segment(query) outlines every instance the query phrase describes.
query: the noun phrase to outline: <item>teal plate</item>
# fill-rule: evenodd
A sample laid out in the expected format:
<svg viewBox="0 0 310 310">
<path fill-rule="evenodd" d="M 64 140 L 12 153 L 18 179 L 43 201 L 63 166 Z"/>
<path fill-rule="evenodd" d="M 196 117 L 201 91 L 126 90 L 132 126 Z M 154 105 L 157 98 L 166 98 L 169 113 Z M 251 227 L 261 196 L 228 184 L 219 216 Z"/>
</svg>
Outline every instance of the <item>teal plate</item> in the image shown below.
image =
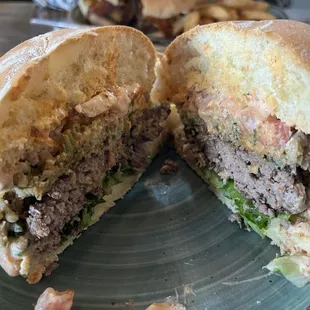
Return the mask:
<svg viewBox="0 0 310 310">
<path fill-rule="evenodd" d="M 178 301 L 189 309 L 214 309 L 219 310 L 255 309 L 304 310 L 310 305 L 310 285 L 299 290 L 283 278 L 276 275 L 268 276 L 267 271 L 262 269 L 278 252 L 277 248 L 270 245 L 267 239 L 261 239 L 258 235 L 241 230 L 238 225 L 227 220 L 230 213 L 207 188 L 206 184 L 171 150 L 166 149 L 154 161 L 134 189 L 98 222 L 86 232 L 60 256 L 60 265 L 51 275 L 35 285 L 28 285 L 23 278 L 10 278 L 1 270 L 0 275 L 0 309 L 31 310 L 39 295 L 48 287 L 53 287 L 58 290 L 71 289 L 75 290 L 75 298 L 72 310 L 111 309 L 144 309 L 153 302 Z M 175 175 L 161 175 L 159 170 L 165 158 L 169 158 L 179 161 L 179 169 Z"/>
</svg>

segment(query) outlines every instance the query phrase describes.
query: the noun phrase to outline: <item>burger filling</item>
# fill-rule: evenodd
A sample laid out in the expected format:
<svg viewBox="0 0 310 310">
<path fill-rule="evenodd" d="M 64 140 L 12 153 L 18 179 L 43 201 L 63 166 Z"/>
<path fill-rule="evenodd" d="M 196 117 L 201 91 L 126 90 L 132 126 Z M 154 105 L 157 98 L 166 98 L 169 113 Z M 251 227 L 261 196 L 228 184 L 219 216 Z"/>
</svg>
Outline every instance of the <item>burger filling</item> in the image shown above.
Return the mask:
<svg viewBox="0 0 310 310">
<path fill-rule="evenodd" d="M 310 267 L 310 195 L 309 154 L 310 136 L 287 125 L 264 109 L 264 103 L 254 96 L 247 94 L 239 101 L 233 98 L 221 98 L 201 92 L 189 95 L 184 103 L 178 105 L 179 114 L 182 125 L 176 129 L 176 147 L 186 160 L 209 185 L 216 194 L 233 212 L 229 219 L 237 222 L 245 228 L 254 230 L 263 237 L 267 236 L 281 249 L 281 256 L 276 258 L 265 267 L 269 270 L 282 273 L 286 278 L 299 287 L 303 286 L 310 281 L 309 271 Z"/>
<path fill-rule="evenodd" d="M 250 200 L 259 212 L 273 216 L 279 213 L 298 214 L 308 209 L 310 201 L 309 172 L 310 157 L 309 152 L 310 139 L 307 135 L 284 123 L 268 112 L 267 104 L 256 96 L 247 93 L 241 98 L 228 98 L 219 93 L 211 95 L 203 91 L 190 94 L 183 104 L 178 105 L 180 118 L 183 124 L 186 141 L 182 151 L 186 154 L 186 158 L 200 168 L 206 168 L 215 172 L 225 183 L 233 181 L 236 189 L 246 198 Z"/>
<path fill-rule="evenodd" d="M 287 125 L 265 111 L 259 99 L 248 94 L 241 100 L 222 98 L 201 92 L 189 95 L 184 103 L 178 105 L 179 113 L 183 128 L 184 139 L 181 146 L 177 140 L 178 147 L 185 158 L 209 184 L 212 183 L 216 190 L 230 197 L 230 204 L 239 221 L 251 222 L 252 226 L 258 224 L 259 228 L 267 228 L 269 224 L 269 219 L 285 214 L 289 216 L 303 214 L 307 211 L 310 201 L 309 152 L 310 138 L 306 135 Z"/>
<path fill-rule="evenodd" d="M 61 246 L 67 239 L 78 235 L 84 229 L 91 224 L 95 206 L 108 200 L 111 193 L 111 188 L 129 178 L 132 184 L 147 166 L 154 154 L 154 148 L 163 132 L 164 124 L 170 112 L 170 104 L 165 104 L 153 106 L 149 104 L 147 95 L 140 91 L 131 93 L 127 110 L 119 111 L 124 105 L 110 104 L 107 110 L 98 111 L 98 106 L 103 107 L 97 102 L 89 106 L 77 107 L 68 116 L 59 127 L 47 133 L 54 143 L 46 157 L 33 151 L 21 160 L 28 168 L 14 175 L 14 191 L 8 190 L 1 201 L 0 240 L 2 248 L 9 248 L 12 256 L 16 259 L 20 259 L 28 253 L 51 253 Z"/>
<path fill-rule="evenodd" d="M 236 147 L 230 142 L 223 140 L 220 136 L 213 133 L 209 133 L 205 122 L 201 119 L 189 113 L 181 113 L 185 132 L 188 142 L 184 147 L 187 159 L 202 168 L 207 168 L 216 172 L 225 183 L 232 179 L 237 190 L 247 198 L 253 201 L 256 208 L 261 212 L 272 216 L 276 213 L 283 212 L 294 214 L 300 213 L 307 209 L 309 204 L 309 173 L 297 165 L 286 165 L 282 167 L 277 165 L 272 159 L 266 156 L 262 157 L 253 151 L 248 151 L 242 146 Z"/>
</svg>

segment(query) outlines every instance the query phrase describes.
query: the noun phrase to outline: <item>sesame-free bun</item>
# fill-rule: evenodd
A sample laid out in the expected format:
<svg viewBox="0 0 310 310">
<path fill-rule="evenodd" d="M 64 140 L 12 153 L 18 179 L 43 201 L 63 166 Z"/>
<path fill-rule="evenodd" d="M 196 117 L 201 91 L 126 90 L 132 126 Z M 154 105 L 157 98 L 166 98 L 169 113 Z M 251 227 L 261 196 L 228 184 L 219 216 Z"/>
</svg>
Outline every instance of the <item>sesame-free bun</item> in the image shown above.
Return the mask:
<svg viewBox="0 0 310 310">
<path fill-rule="evenodd" d="M 143 16 L 163 19 L 167 19 L 176 16 L 185 11 L 187 11 L 194 7 L 196 0 L 142 0 L 143 9 L 142 12 Z"/>
<path fill-rule="evenodd" d="M 63 30 L 53 32 L 33 38 L 17 46 L 0 58 L 0 177 L 11 171 L 14 164 L 27 150 L 34 150 L 54 142 L 48 136 L 38 139 L 31 134 L 33 128 L 48 132 L 52 129 L 56 128 L 74 106 L 85 102 L 95 95 L 112 86 L 124 86 L 138 83 L 143 87 L 145 92 L 150 92 L 155 78 L 154 66 L 157 58 L 155 49 L 149 39 L 140 32 L 132 28 L 120 26 L 111 26 L 91 29 Z"/>
<path fill-rule="evenodd" d="M 184 102 L 190 93 L 203 91 L 214 96 L 232 98 L 236 101 L 244 100 L 245 94 L 252 94 L 258 99 L 262 107 L 290 126 L 309 134 L 310 128 L 310 26 L 300 22 L 285 20 L 255 22 L 251 21 L 225 22 L 196 27 L 180 36 L 168 47 L 157 70 L 157 78 L 152 93 L 152 101 L 157 102 L 169 100 L 177 104 Z"/>
</svg>

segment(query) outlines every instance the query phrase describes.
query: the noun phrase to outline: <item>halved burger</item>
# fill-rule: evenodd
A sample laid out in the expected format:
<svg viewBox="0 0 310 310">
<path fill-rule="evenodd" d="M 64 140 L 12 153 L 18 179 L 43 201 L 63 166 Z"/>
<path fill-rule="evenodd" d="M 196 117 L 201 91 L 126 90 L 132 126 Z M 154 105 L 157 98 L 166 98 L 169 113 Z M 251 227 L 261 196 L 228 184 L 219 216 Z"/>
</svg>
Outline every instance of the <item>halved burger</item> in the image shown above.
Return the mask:
<svg viewBox="0 0 310 310">
<path fill-rule="evenodd" d="M 280 246 L 281 254 L 266 267 L 273 271 L 279 271 L 297 286 L 302 286 L 310 281 L 310 107 L 310 26 L 299 22 L 278 20 L 258 22 L 227 22 L 198 27 L 178 37 L 168 48 L 158 69 L 158 75 L 152 95 L 153 102 L 170 101 L 176 105 L 177 110 L 173 124 L 176 148 L 188 163 L 208 184 L 215 193 L 232 211 L 230 219 L 238 222 L 243 226 L 271 239 L 273 244 Z"/>
<path fill-rule="evenodd" d="M 164 137 L 166 120 L 170 112 L 169 104 L 153 105 L 150 101 L 150 93 L 155 77 L 154 67 L 157 60 L 156 52 L 151 42 L 139 31 L 125 27 L 119 26 L 98 28 L 90 30 L 61 30 L 37 37 L 19 45 L 0 58 L 0 194 L 0 264 L 10 276 L 23 275 L 29 283 L 37 283 L 45 272 L 50 271 L 59 254 L 84 230 L 92 224 L 134 185 L 157 151 Z"/>
</svg>

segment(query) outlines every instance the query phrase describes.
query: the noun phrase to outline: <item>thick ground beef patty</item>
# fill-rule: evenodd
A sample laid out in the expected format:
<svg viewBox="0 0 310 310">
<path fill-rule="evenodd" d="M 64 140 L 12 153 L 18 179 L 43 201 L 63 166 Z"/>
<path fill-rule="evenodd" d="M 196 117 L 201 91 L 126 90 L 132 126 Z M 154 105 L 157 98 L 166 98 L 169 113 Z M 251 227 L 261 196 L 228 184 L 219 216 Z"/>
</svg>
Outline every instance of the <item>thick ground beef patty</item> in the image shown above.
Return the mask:
<svg viewBox="0 0 310 310">
<path fill-rule="evenodd" d="M 241 147 L 237 148 L 231 143 L 223 140 L 217 136 L 209 134 L 202 120 L 195 120 L 195 123 L 183 113 L 182 117 L 182 121 L 185 126 L 185 132 L 189 144 L 185 146 L 187 158 L 201 167 L 207 167 L 215 170 L 224 180 L 233 179 L 235 183 L 236 188 L 248 198 L 253 200 L 257 208 L 262 212 L 270 214 L 270 210 L 285 211 L 293 214 L 301 212 L 308 208 L 309 202 L 309 174 L 295 165 L 282 167 L 277 166 L 272 160 L 261 157 L 254 152 L 250 152 Z"/>
<path fill-rule="evenodd" d="M 89 202 L 87 196 L 91 195 L 99 197 L 103 196 L 103 182 L 106 172 L 116 166 L 125 165 L 138 172 L 146 167 L 150 160 L 149 155 L 142 146 L 143 142 L 154 141 L 163 132 L 162 122 L 166 120 L 170 112 L 170 108 L 169 104 L 165 104 L 146 110 L 133 112 L 130 116 L 128 121 L 131 123 L 131 129 L 117 142 L 114 137 L 105 138 L 104 145 L 89 154 L 79 163 L 69 175 L 62 176 L 43 197 L 41 201 L 30 204 L 26 220 L 29 234 L 31 234 L 32 246 L 36 251 L 51 251 L 57 248 L 61 240 L 62 232 L 66 224 L 76 217 L 84 206 Z"/>
</svg>

